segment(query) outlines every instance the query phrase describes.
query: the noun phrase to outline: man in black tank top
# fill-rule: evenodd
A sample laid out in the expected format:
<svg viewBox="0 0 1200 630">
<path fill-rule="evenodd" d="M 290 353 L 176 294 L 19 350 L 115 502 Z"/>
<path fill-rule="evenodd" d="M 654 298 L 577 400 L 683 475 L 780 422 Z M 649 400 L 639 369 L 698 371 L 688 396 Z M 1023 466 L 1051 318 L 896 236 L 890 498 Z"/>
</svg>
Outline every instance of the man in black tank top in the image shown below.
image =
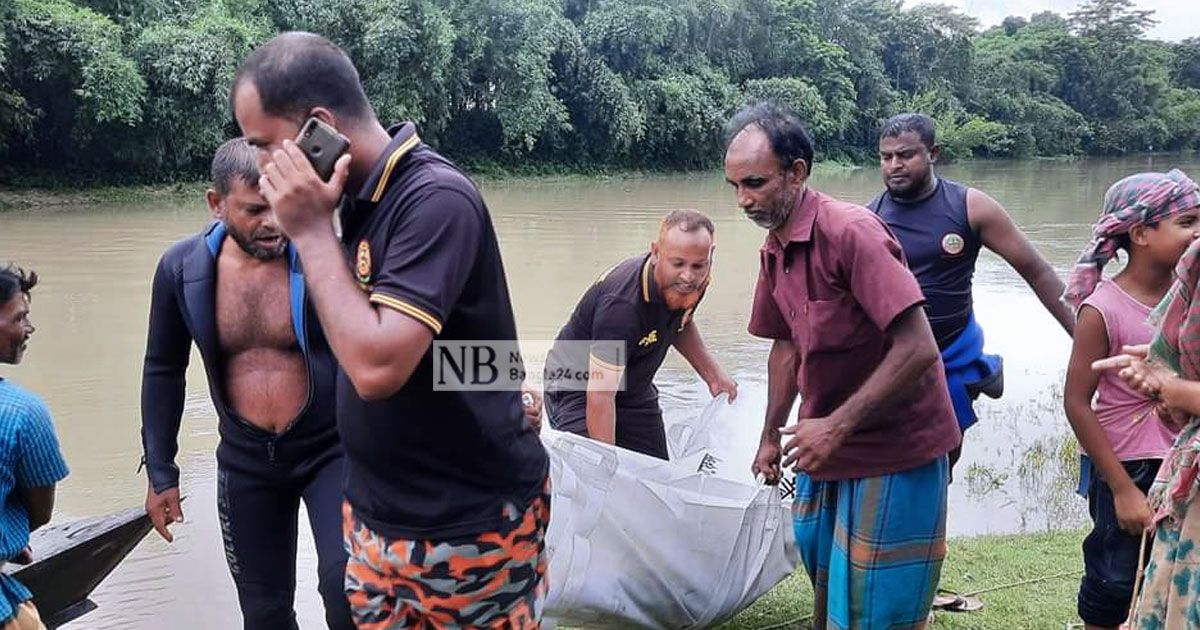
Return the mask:
<svg viewBox="0 0 1200 630">
<path fill-rule="evenodd" d="M 948 381 L 960 429 L 966 430 L 976 419 L 970 403 L 981 391 L 998 398 L 1002 383 L 999 358 L 982 354 L 982 332 L 973 319 L 972 280 L 978 251 L 985 246 L 998 255 L 1023 277 L 1046 308 L 1069 335 L 1073 333 L 1075 315 L 1061 298 L 1065 285 L 1000 204 L 981 191 L 936 176 L 933 167 L 940 153 L 935 137 L 933 120 L 923 114 L 903 113 L 888 120 L 880 132 L 879 155 L 885 190 L 868 206 L 883 218 L 900 242 L 908 262 L 925 295 L 927 315 L 946 366 Z M 959 456 L 957 450 L 951 457 L 952 466 Z"/>
</svg>

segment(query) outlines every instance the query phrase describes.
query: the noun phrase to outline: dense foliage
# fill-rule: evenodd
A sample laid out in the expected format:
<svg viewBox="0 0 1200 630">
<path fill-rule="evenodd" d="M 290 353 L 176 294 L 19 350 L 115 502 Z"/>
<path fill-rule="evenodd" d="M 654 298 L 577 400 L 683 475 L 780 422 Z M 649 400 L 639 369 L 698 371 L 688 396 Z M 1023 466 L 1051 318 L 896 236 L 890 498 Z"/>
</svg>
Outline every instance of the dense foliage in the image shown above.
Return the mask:
<svg viewBox="0 0 1200 630">
<path fill-rule="evenodd" d="M 807 119 L 823 156 L 854 159 L 870 155 L 880 121 L 899 111 L 918 109 L 935 116 L 946 151 L 953 156 L 1026 156 L 1178 149 L 1200 147 L 1200 37 L 1173 44 L 1143 38 L 1153 17 L 1125 0 L 1089 0 L 1068 17 L 1046 12 L 981 31 L 976 20 L 943 5 L 902 8 L 900 0 L 0 0 L 0 176 L 54 172 L 136 182 L 199 175 L 219 141 L 235 132 L 226 99 L 232 75 L 247 52 L 279 30 L 304 29 L 327 35 L 352 55 L 381 120 L 417 120 L 424 138 L 458 159 L 512 166 L 687 168 L 711 166 L 718 160 L 721 123 L 736 107 L 752 99 L 773 98 L 788 103 Z"/>
</svg>

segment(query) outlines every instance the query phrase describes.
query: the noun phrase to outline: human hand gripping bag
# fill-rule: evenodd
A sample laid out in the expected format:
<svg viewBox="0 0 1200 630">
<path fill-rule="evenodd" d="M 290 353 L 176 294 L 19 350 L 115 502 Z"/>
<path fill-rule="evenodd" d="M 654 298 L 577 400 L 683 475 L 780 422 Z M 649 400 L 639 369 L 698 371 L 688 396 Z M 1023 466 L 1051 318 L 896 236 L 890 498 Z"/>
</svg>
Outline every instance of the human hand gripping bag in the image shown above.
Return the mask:
<svg viewBox="0 0 1200 630">
<path fill-rule="evenodd" d="M 584 627 L 707 628 L 731 618 L 790 575 L 799 562 L 788 505 L 782 500 L 779 488 L 762 484 L 751 477 L 750 468 L 761 432 L 762 410 L 743 398 L 731 406 L 722 394 L 697 416 L 667 426 L 669 462 L 545 427 L 541 435 L 550 456 L 552 497 L 551 518 L 547 533 L 549 591 L 543 615 L 547 626 L 558 623 Z"/>
</svg>

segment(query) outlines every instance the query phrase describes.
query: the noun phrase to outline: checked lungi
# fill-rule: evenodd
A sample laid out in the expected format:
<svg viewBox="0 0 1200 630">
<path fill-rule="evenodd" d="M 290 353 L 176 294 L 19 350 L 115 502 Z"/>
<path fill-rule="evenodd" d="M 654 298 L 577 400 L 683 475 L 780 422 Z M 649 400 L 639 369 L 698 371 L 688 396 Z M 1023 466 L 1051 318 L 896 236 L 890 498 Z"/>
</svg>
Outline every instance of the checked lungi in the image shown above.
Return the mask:
<svg viewBox="0 0 1200 630">
<path fill-rule="evenodd" d="M 946 552 L 945 537 L 948 472 L 947 458 L 943 456 L 917 468 L 882 476 L 834 481 L 814 481 L 804 473 L 797 474 L 793 518 L 797 546 L 815 592 L 814 629 L 855 630 L 922 628 L 927 620 Z"/>
</svg>

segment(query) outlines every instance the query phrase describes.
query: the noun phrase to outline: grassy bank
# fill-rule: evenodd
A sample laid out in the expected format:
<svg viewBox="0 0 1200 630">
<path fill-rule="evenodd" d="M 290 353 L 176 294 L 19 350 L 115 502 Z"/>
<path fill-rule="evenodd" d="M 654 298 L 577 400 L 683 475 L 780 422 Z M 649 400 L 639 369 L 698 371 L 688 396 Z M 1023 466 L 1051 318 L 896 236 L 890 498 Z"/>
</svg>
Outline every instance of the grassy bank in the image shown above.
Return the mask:
<svg viewBox="0 0 1200 630">
<path fill-rule="evenodd" d="M 14 188 L 0 187 L 0 211 L 30 210 L 66 206 L 84 206 L 94 204 L 140 203 L 162 200 L 187 199 L 201 200 L 208 184 L 201 182 L 180 182 L 168 184 L 124 186 L 100 186 L 76 188 L 68 186 Z"/>
<path fill-rule="evenodd" d="M 970 630 L 1061 630 L 1069 624 L 1078 622 L 1075 612 L 1075 601 L 1083 562 L 1079 546 L 1084 535 L 1082 531 L 1010 536 L 990 536 L 950 540 L 949 557 L 943 570 L 942 587 L 964 594 L 981 593 L 976 596 L 984 602 L 984 609 L 970 613 L 936 612 L 934 627 Z M 722 626 L 722 630 L 763 630 L 767 628 L 808 628 L 813 594 L 801 569 L 791 578 L 779 585 L 732 621 Z"/>
<path fill-rule="evenodd" d="M 143 203 L 161 200 L 200 200 L 209 184 L 203 181 L 184 181 L 161 184 L 133 185 L 78 185 L 70 181 L 49 182 L 42 178 L 35 184 L 0 185 L 0 211 L 33 210 L 46 207 L 81 206 L 92 204 Z M 481 185 L 518 185 L 531 182 L 541 183 L 606 180 L 626 180 L 669 175 L 710 174 L 715 178 L 721 177 L 717 170 L 688 172 L 672 171 L 643 171 L 594 169 L 586 171 L 544 167 L 515 170 L 488 163 L 464 167 Z M 849 171 L 860 167 L 852 164 L 829 161 L 816 163 L 815 175 Z"/>
</svg>

